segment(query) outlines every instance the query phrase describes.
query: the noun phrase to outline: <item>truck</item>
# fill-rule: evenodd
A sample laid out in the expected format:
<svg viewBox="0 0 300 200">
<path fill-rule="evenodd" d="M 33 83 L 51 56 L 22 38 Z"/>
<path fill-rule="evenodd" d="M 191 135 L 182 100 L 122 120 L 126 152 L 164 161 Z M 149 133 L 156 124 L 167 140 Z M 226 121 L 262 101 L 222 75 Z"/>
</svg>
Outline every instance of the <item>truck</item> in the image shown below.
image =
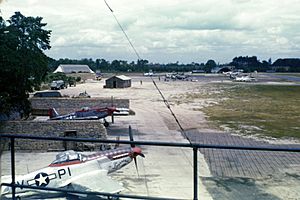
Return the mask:
<svg viewBox="0 0 300 200">
<path fill-rule="evenodd" d="M 55 80 L 57 81 L 52 81 L 50 85 L 51 90 L 57 90 L 67 88 L 67 86 L 63 80 Z"/>
</svg>

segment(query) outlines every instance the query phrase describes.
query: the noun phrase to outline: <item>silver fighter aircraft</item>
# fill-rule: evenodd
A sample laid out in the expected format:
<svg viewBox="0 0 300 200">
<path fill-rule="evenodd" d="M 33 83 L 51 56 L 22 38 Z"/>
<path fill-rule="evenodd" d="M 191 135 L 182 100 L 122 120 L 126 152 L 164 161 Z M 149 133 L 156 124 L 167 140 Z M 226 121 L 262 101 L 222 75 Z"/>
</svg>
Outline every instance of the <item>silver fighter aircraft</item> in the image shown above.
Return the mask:
<svg viewBox="0 0 300 200">
<path fill-rule="evenodd" d="M 111 193 L 115 194 L 121 192 L 123 189 L 122 185 L 110 178 L 108 174 L 120 169 L 128 164 L 133 160 L 135 161 L 135 165 L 137 169 L 136 156 L 143 156 L 141 148 L 131 144 L 131 147 L 119 147 L 112 150 L 102 151 L 89 155 L 85 155 L 71 150 L 60 153 L 56 155 L 56 159 L 48 166 L 44 168 L 16 178 L 16 184 L 44 187 L 61 188 L 69 189 L 71 188 L 78 191 L 87 191 Z M 10 187 L 2 187 L 1 195 L 6 195 L 12 192 Z M 25 193 L 29 191 L 33 191 L 32 189 L 18 188 L 16 190 L 17 196 L 21 193 Z M 131 135 L 129 139 L 133 140 Z"/>
</svg>

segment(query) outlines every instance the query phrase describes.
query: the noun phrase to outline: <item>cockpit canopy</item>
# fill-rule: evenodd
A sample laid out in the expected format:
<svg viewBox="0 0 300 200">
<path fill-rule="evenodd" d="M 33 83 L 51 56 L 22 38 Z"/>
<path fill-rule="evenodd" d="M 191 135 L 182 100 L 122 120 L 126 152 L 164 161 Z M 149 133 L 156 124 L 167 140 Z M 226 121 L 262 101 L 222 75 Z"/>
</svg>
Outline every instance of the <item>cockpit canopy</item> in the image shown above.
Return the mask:
<svg viewBox="0 0 300 200">
<path fill-rule="evenodd" d="M 82 106 L 81 111 L 87 111 L 92 110 L 88 107 L 83 107 Z"/>
<path fill-rule="evenodd" d="M 68 150 L 70 151 L 65 151 L 60 153 L 56 155 L 56 159 L 51 163 L 53 164 L 57 164 L 64 163 L 72 161 L 82 161 L 86 160 L 86 156 L 76 152 L 72 150 Z"/>
</svg>

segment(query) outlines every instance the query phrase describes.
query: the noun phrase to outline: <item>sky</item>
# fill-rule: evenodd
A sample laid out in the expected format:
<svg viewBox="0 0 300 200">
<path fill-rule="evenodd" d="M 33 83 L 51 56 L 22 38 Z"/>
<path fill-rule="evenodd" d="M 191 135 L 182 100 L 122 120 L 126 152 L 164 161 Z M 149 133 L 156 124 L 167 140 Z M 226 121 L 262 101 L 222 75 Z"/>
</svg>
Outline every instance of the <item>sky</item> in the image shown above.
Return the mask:
<svg viewBox="0 0 300 200">
<path fill-rule="evenodd" d="M 300 0 L 182 0 L 107 0 L 108 3 L 142 59 L 146 59 L 154 63 L 168 63 L 172 62 L 187 63 L 195 62 L 204 63 L 209 59 L 213 59 L 218 63 L 227 63 L 237 56 L 256 56 L 261 60 L 267 60 L 271 57 L 273 62 L 278 58 L 300 58 Z M 15 11 L 19 11 L 26 16 L 41 16 L 47 25 L 45 29 L 52 30 L 51 37 L 51 49 L 44 52 L 49 56 L 56 59 L 61 58 L 79 59 L 84 58 L 103 58 L 111 61 L 117 59 L 132 61 L 136 61 L 137 57 L 103 0 L 0 0 L 1 15 L 7 20 Z"/>
</svg>

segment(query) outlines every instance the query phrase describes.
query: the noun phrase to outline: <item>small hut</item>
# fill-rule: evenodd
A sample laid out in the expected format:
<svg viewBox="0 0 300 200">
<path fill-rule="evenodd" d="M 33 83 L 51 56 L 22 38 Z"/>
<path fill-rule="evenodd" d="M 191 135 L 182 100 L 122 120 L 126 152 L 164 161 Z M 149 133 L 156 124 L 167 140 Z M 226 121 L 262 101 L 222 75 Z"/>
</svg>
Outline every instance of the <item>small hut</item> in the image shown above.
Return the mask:
<svg viewBox="0 0 300 200">
<path fill-rule="evenodd" d="M 106 80 L 106 86 L 105 84 L 104 88 L 126 88 L 131 87 L 131 78 L 128 77 L 124 75 L 119 75 L 121 76 L 115 76 L 111 77 Z"/>
</svg>

